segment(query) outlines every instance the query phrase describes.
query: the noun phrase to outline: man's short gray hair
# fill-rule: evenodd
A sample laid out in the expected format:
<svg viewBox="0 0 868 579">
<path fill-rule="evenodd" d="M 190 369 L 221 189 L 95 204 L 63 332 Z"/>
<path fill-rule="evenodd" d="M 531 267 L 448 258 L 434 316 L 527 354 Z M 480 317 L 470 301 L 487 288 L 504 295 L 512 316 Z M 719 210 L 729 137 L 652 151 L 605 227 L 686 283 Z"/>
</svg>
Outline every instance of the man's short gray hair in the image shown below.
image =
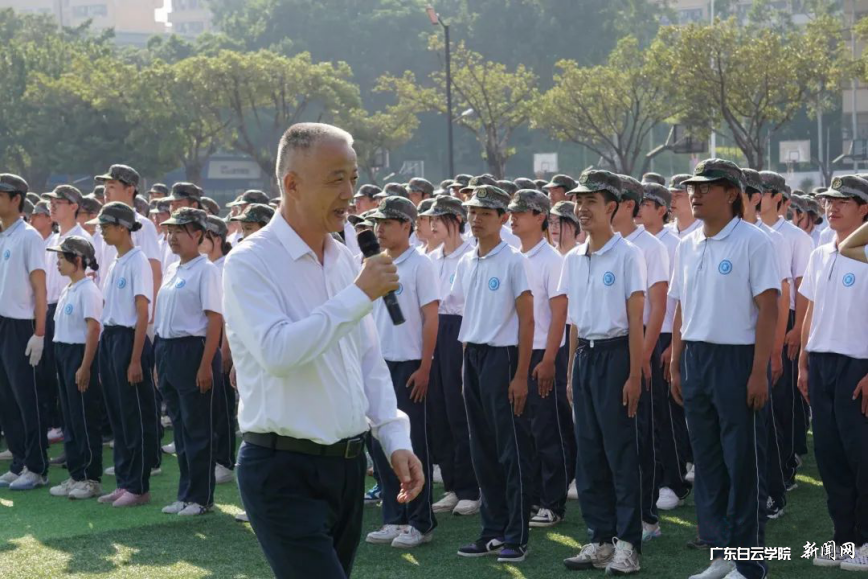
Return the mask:
<svg viewBox="0 0 868 579">
<path fill-rule="evenodd" d="M 348 146 L 353 146 L 353 138 L 350 133 L 338 127 L 323 123 L 298 123 L 293 125 L 285 132 L 280 141 L 277 154 L 276 175 L 281 194 L 284 194 L 283 179 L 289 171 L 289 161 L 293 153 L 311 151 L 320 141 L 331 140 L 345 141 Z"/>
</svg>

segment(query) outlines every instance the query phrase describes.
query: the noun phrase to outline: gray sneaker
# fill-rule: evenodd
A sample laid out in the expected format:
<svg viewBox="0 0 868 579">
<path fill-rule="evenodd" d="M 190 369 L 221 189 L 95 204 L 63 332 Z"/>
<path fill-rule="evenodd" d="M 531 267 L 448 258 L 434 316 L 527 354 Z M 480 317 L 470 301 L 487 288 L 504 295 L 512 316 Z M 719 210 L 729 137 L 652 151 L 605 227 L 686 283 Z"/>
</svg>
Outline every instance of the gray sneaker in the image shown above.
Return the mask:
<svg viewBox="0 0 868 579">
<path fill-rule="evenodd" d="M 84 480 L 76 483 L 73 488 L 69 491 L 68 498 L 74 500 L 84 500 L 100 496 L 102 493 L 102 488 L 99 482 L 92 480 Z"/>
<path fill-rule="evenodd" d="M 13 482 L 9 485 L 9 489 L 15 491 L 26 491 L 31 490 L 48 485 L 48 477 L 39 475 L 39 474 L 28 471 L 26 471 Z"/>
<path fill-rule="evenodd" d="M 67 497 L 70 491 L 74 486 L 77 482 L 69 478 L 60 483 L 60 484 L 50 488 L 49 491 L 50 495 L 60 497 Z"/>
<path fill-rule="evenodd" d="M 167 514 L 179 514 L 182 510 L 186 508 L 187 504 L 181 501 L 176 501 L 171 504 L 167 506 L 162 509 L 162 513 Z"/>
<path fill-rule="evenodd" d="M 9 486 L 13 482 L 18 479 L 20 475 L 9 471 L 0 477 L 0 488 L 4 488 Z"/>
<path fill-rule="evenodd" d="M 204 507 L 196 503 L 187 503 L 185 507 L 180 511 L 178 513 L 179 516 L 194 516 L 203 515 L 210 511 L 210 507 Z"/>
<path fill-rule="evenodd" d="M 735 569 L 735 563 L 731 561 L 727 561 L 718 558 L 713 560 L 708 568 L 699 574 L 691 575 L 688 579 L 723 579 Z"/>
<path fill-rule="evenodd" d="M 607 543 L 589 543 L 584 545 L 578 555 L 564 560 L 565 566 L 571 570 L 585 570 L 594 568 L 601 569 L 605 569 L 613 559 L 615 550 L 614 545 Z"/>
<path fill-rule="evenodd" d="M 616 538 L 613 540 L 614 546 L 614 555 L 612 560 L 607 566 L 605 570 L 605 575 L 624 575 L 640 572 L 640 556 L 635 550 L 631 543 Z"/>
</svg>

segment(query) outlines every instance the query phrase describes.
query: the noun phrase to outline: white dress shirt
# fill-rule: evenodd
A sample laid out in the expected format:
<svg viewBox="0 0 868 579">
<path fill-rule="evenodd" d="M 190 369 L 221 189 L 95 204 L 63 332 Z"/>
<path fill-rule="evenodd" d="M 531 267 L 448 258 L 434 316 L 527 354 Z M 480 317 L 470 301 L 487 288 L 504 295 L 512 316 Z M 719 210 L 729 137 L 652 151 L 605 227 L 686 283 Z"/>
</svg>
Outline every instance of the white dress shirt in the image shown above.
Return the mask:
<svg viewBox="0 0 868 579">
<path fill-rule="evenodd" d="M 93 280 L 86 277 L 76 283 L 67 285 L 62 291 L 54 317 L 55 329 L 53 341 L 57 343 L 72 344 L 85 344 L 87 336 L 87 320 L 92 319 L 99 322 L 102 314 L 103 306 L 103 300 L 101 292 Z"/>
<path fill-rule="evenodd" d="M 228 254 L 224 268 L 224 312 L 240 397 L 238 417 L 242 432 L 274 433 L 327 445 L 366 432 L 369 424 L 389 457 L 397 449 L 411 449 L 408 417 L 398 410 L 391 378 L 380 349 L 378 334 L 371 313 L 374 304 L 353 282 L 358 269 L 349 250 L 330 236 L 326 237 L 323 264 L 279 213 L 271 222 Z"/>
<path fill-rule="evenodd" d="M 58 303 L 61 293 L 70 282 L 69 276 L 61 276 L 57 268 L 58 253 L 46 251 L 46 278 L 47 302 L 49 305 Z M 79 236 L 84 238 L 93 244 L 93 237 L 83 229 L 78 223 L 65 234 L 55 233 L 49 236 L 46 244 L 46 248 L 58 246 L 67 238 L 71 236 Z"/>
<path fill-rule="evenodd" d="M 35 270 L 45 270 L 45 259 L 44 240 L 38 232 L 21 218 L 4 230 L 0 232 L 0 316 L 12 319 L 34 320 L 35 297 L 29 276 Z"/>
<path fill-rule="evenodd" d="M 464 305 L 463 296 L 457 295 L 451 291 L 456 271 L 459 261 L 463 255 L 475 249 L 475 238 L 466 240 L 450 254 L 444 256 L 444 244 L 432 252 L 429 256 L 439 277 L 441 300 L 439 306 L 439 314 L 446 315 L 455 315 L 462 316 L 464 312 Z"/>
<path fill-rule="evenodd" d="M 208 319 L 206 312 L 222 314 L 222 295 L 220 273 L 205 255 L 200 255 L 186 263 L 177 262 L 171 265 L 165 273 L 157 297 L 156 317 L 154 327 L 156 335 L 165 339 L 173 339 L 187 337 L 205 337 L 207 333 Z"/>
<path fill-rule="evenodd" d="M 533 296 L 534 304 L 534 350 L 546 350 L 549 329 L 552 321 L 551 300 L 556 297 L 566 295 L 565 291 L 557 289 L 563 264 L 563 256 L 543 238 L 538 244 L 527 252 L 522 254 L 526 259 L 525 263 L 529 287 Z M 560 346 L 565 343 L 565 335 L 562 334 Z"/>
</svg>

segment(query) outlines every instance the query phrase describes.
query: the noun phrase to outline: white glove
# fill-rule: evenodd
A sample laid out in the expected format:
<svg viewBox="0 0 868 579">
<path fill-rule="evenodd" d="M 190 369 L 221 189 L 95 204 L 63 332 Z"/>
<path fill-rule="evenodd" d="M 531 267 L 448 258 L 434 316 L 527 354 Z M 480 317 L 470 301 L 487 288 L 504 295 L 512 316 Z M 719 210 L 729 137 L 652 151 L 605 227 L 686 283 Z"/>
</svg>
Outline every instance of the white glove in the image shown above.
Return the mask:
<svg viewBox="0 0 868 579">
<path fill-rule="evenodd" d="M 42 357 L 44 349 L 44 336 L 33 335 L 28 342 L 25 352 L 25 356 L 29 356 L 31 366 L 37 367 Z"/>
</svg>

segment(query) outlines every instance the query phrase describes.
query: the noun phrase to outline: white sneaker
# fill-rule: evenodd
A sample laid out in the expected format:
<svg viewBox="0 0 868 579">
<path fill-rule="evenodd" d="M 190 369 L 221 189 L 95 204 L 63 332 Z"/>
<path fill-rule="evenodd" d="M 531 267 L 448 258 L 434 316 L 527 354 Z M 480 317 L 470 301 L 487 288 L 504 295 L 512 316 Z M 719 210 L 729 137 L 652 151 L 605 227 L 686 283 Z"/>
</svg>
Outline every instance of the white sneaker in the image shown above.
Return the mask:
<svg viewBox="0 0 868 579">
<path fill-rule="evenodd" d="M 50 488 L 49 492 L 51 496 L 62 497 L 67 497 L 71 489 L 72 489 L 76 482 L 69 478 L 60 483 L 60 484 Z"/>
<path fill-rule="evenodd" d="M 163 471 L 160 467 L 156 467 L 151 469 L 150 474 L 152 476 L 154 476 L 161 475 Z"/>
<path fill-rule="evenodd" d="M 426 534 L 424 534 L 411 525 L 408 525 L 391 543 L 391 547 L 408 549 L 416 547 L 422 544 L 431 542 L 433 539 L 433 531 Z"/>
<path fill-rule="evenodd" d="M 575 481 L 573 481 L 570 485 L 568 490 L 567 497 L 569 499 L 574 500 L 578 500 L 578 494 Z"/>
<path fill-rule="evenodd" d="M 15 481 L 20 475 L 9 471 L 0 477 L 0 488 L 8 487 L 11 483 Z"/>
<path fill-rule="evenodd" d="M 1 452 L 0 453 L 0 460 L 9 461 L 13 460 L 13 455 L 11 451 L 7 449 Z"/>
<path fill-rule="evenodd" d="M 447 492 L 441 499 L 433 504 L 432 509 L 434 513 L 452 512 L 459 502 L 457 495 L 453 492 Z"/>
<path fill-rule="evenodd" d="M 714 559 L 706 570 L 700 573 L 690 576 L 689 579 L 725 579 L 731 572 L 735 570 L 735 563 L 731 561 L 726 561 L 722 559 Z"/>
<path fill-rule="evenodd" d="M 237 514 L 236 514 L 234 518 L 236 522 L 249 523 L 249 518 L 246 512 L 241 512 Z"/>
<path fill-rule="evenodd" d="M 173 455 L 176 454 L 176 450 L 174 441 L 170 443 L 162 446 L 161 448 L 164 453 Z"/>
<path fill-rule="evenodd" d="M 384 526 L 380 529 L 369 533 L 366 537 L 366 542 L 373 544 L 391 544 L 401 533 L 404 529 L 404 525 L 395 525 L 389 524 Z"/>
<path fill-rule="evenodd" d="M 671 510 L 684 505 L 684 500 L 681 500 L 669 487 L 661 487 L 658 500 L 656 504 L 657 508 L 661 510 Z"/>
<path fill-rule="evenodd" d="M 531 518 L 529 525 L 530 527 L 541 528 L 551 527 L 561 522 L 563 518 L 547 508 L 540 508 L 537 514 Z"/>
<path fill-rule="evenodd" d="M 564 560 L 565 565 L 569 570 L 605 569 L 613 559 L 615 549 L 613 545 L 609 543 L 589 543 L 584 545 L 578 555 Z"/>
<path fill-rule="evenodd" d="M 443 484 L 442 472 L 439 465 L 434 465 L 432 476 L 432 482 L 439 484 Z"/>
<path fill-rule="evenodd" d="M 726 575 L 724 579 L 746 579 L 743 574 L 742 574 L 738 571 L 734 569 L 730 572 L 730 573 Z"/>
<path fill-rule="evenodd" d="M 47 435 L 47 439 L 50 444 L 58 443 L 63 441 L 64 437 L 62 429 L 58 428 L 53 428 L 48 430 Z"/>
<path fill-rule="evenodd" d="M 84 500 L 100 496 L 102 493 L 102 488 L 99 482 L 91 480 L 86 480 L 84 481 L 79 481 L 70 491 L 68 497 L 73 500 Z"/>
<path fill-rule="evenodd" d="M 115 476 L 115 468 L 113 465 L 112 467 L 108 467 L 104 470 L 104 474 L 108 476 Z"/>
<path fill-rule="evenodd" d="M 180 501 L 176 501 L 169 505 L 168 505 L 162 509 L 162 513 L 167 514 L 177 514 L 187 506 L 184 502 Z"/>
<path fill-rule="evenodd" d="M 31 490 L 48 485 L 48 477 L 31 472 L 25 469 L 17 479 L 9 485 L 9 489 L 15 491 L 24 491 Z"/>
<path fill-rule="evenodd" d="M 215 480 L 216 484 L 224 484 L 232 482 L 235 480 L 233 471 L 219 464 L 215 464 Z"/>
<path fill-rule="evenodd" d="M 659 524 L 650 524 L 643 521 L 642 524 L 643 529 L 642 538 L 643 543 L 662 536 L 662 532 L 660 528 Z"/>
<path fill-rule="evenodd" d="M 180 516 L 196 516 L 203 515 L 210 511 L 210 507 L 204 507 L 196 503 L 187 503 L 183 509 L 177 513 Z"/>
<path fill-rule="evenodd" d="M 687 471 L 686 476 L 685 474 L 684 480 L 693 483 L 695 479 L 695 471 L 693 463 L 686 463 Z"/>
<path fill-rule="evenodd" d="M 613 559 L 607 566 L 605 571 L 606 575 L 622 575 L 636 573 L 641 570 L 640 561 L 640 556 L 635 550 L 631 543 L 614 538 L 613 542 L 615 546 Z"/>
<path fill-rule="evenodd" d="M 823 567 L 840 567 L 841 564 L 844 557 L 840 546 L 836 546 L 834 554 L 830 553 L 823 555 L 817 555 L 813 560 L 813 565 Z"/>
<path fill-rule="evenodd" d="M 453 515 L 460 516 L 470 516 L 478 513 L 481 505 L 481 500 L 460 500 L 452 511 Z"/>
<path fill-rule="evenodd" d="M 841 570 L 868 572 L 868 542 L 856 550 L 855 557 L 851 558 L 843 559 L 840 566 Z"/>
</svg>

